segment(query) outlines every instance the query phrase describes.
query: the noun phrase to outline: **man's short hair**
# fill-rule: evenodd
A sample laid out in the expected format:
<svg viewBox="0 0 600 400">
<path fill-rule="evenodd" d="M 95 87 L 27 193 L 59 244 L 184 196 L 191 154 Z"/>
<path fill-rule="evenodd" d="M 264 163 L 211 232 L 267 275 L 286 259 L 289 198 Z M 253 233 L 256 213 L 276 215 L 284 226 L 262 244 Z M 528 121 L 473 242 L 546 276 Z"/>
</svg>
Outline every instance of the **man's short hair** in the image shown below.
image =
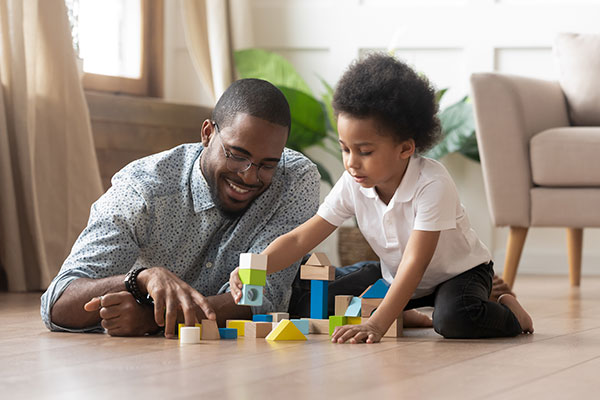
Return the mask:
<svg viewBox="0 0 600 400">
<path fill-rule="evenodd" d="M 222 95 L 215 106 L 212 114 L 212 118 L 222 129 L 230 125 L 238 113 L 244 113 L 267 121 L 282 126 L 287 127 L 289 132 L 291 125 L 291 116 L 288 102 L 282 92 L 272 84 L 264 80 L 251 78 L 246 79 L 241 79 L 233 83 Z"/>
</svg>

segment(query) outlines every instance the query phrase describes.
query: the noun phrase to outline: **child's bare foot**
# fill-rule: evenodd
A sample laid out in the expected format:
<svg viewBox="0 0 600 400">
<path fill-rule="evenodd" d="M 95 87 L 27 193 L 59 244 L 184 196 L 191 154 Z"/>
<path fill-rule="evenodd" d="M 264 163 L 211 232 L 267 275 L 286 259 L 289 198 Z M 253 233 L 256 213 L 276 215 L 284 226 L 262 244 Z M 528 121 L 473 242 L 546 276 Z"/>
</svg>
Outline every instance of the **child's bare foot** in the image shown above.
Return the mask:
<svg viewBox="0 0 600 400">
<path fill-rule="evenodd" d="M 428 328 L 433 326 L 432 320 L 429 316 L 414 309 L 403 312 L 403 326 L 407 328 Z"/>
<path fill-rule="evenodd" d="M 516 297 L 516 296 L 507 283 L 501 278 L 494 274 L 492 289 L 489 301 L 497 301 L 500 296 L 504 294 L 510 294 Z"/>
<path fill-rule="evenodd" d="M 533 333 L 534 331 L 533 322 L 531 317 L 514 296 L 510 294 L 502 294 L 498 299 L 498 303 L 506 305 L 515 315 L 524 333 Z"/>
</svg>

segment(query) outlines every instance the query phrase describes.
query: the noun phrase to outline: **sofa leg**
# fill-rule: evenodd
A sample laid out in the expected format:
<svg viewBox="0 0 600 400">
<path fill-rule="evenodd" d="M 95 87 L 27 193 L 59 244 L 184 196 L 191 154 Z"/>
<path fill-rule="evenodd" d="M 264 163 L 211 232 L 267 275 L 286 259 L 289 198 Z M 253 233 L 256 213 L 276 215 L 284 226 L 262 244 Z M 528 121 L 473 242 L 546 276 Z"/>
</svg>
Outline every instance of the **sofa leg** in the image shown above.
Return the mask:
<svg viewBox="0 0 600 400">
<path fill-rule="evenodd" d="M 567 242 L 568 250 L 569 272 L 571 286 L 580 286 L 581 274 L 582 247 L 583 235 L 583 228 L 567 228 Z"/>
<path fill-rule="evenodd" d="M 528 231 L 528 227 L 512 227 L 511 225 L 508 238 L 505 262 L 503 274 L 503 280 L 510 286 L 511 290 L 513 287 L 522 251 Z"/>
</svg>

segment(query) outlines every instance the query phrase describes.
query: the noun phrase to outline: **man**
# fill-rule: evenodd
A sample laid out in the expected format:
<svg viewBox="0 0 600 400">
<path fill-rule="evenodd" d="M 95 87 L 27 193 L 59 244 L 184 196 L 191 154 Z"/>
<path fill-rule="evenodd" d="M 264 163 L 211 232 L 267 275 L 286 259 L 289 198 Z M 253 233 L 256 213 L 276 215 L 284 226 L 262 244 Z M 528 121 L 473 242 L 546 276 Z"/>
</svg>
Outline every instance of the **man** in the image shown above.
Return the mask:
<svg viewBox="0 0 600 400">
<path fill-rule="evenodd" d="M 292 285 L 299 263 L 268 277 L 262 307 L 237 306 L 226 292 L 229 273 L 237 267 L 240 253 L 260 253 L 272 240 L 299 225 L 316 213 L 319 199 L 319 176 L 315 166 L 301 154 L 284 148 L 291 125 L 289 106 L 282 93 L 267 81 L 245 78 L 231 85 L 216 104 L 211 120 L 205 120 L 201 129 L 202 143 L 184 145 L 131 163 L 113 177 L 111 188 L 92 206 L 88 225 L 78 239 L 60 271 L 42 297 L 41 314 L 48 329 L 79 332 L 105 329 L 109 335 L 121 336 L 142 335 L 164 329 L 166 337 L 174 337 L 176 322 L 194 323 L 206 318 L 216 319 L 250 318 L 252 314 L 287 310 Z"/>
</svg>

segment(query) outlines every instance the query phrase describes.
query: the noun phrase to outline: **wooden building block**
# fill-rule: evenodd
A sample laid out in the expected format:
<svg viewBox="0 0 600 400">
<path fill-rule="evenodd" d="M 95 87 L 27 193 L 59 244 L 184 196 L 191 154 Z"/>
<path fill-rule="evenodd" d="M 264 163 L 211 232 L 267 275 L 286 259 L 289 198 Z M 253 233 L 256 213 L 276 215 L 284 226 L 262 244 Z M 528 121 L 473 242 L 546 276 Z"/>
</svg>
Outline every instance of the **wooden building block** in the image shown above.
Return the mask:
<svg viewBox="0 0 600 400">
<path fill-rule="evenodd" d="M 262 305 L 263 299 L 263 286 L 253 285 L 243 285 L 242 292 L 242 298 L 239 302 L 238 305 L 258 306 Z"/>
<path fill-rule="evenodd" d="M 300 279 L 307 280 L 314 280 L 333 281 L 335 278 L 335 267 L 331 266 L 319 266 L 301 265 L 301 274 Z"/>
<path fill-rule="evenodd" d="M 307 260 L 306 265 L 319 266 L 331 266 L 331 263 L 326 254 L 321 252 L 316 252 L 311 255 L 311 257 Z"/>
<path fill-rule="evenodd" d="M 218 328 L 219 334 L 221 339 L 237 339 L 237 329 L 233 328 Z"/>
<path fill-rule="evenodd" d="M 246 337 L 251 338 L 265 338 L 273 329 L 273 323 L 269 322 L 252 322 L 247 322 L 245 330 Z"/>
<path fill-rule="evenodd" d="M 244 336 L 245 334 L 245 327 L 246 323 L 251 322 L 247 320 L 227 320 L 226 323 L 226 327 L 228 328 L 232 328 L 237 329 L 238 333 L 238 337 Z"/>
<path fill-rule="evenodd" d="M 306 338 L 294 324 L 289 320 L 283 320 L 278 323 L 277 327 L 267 335 L 266 340 L 272 341 L 293 340 L 306 340 Z"/>
<path fill-rule="evenodd" d="M 256 314 L 254 315 L 253 316 L 252 321 L 259 322 L 273 322 L 273 316 L 268 314 Z"/>
<path fill-rule="evenodd" d="M 387 293 L 389 289 L 390 285 L 384 279 L 380 279 L 374 283 L 366 292 L 362 294 L 362 298 L 374 298 L 383 299 Z"/>
<path fill-rule="evenodd" d="M 343 315 L 344 315 L 348 317 L 360 317 L 361 315 L 361 311 L 362 299 L 358 297 L 353 297 L 350 302 L 346 311 Z"/>
<path fill-rule="evenodd" d="M 379 306 L 383 300 L 384 299 L 368 299 L 362 298 L 361 301 L 361 316 L 364 317 L 370 317 L 372 314 Z"/>
<path fill-rule="evenodd" d="M 248 285 L 264 286 L 266 283 L 266 270 L 248 269 L 239 269 L 238 274 L 240 279 L 243 284 Z"/>
<path fill-rule="evenodd" d="M 273 316 L 273 322 L 278 322 L 284 319 L 290 319 L 289 313 L 281 312 L 273 312 L 275 313 L 270 313 L 268 314 Z"/>
<path fill-rule="evenodd" d="M 180 344 L 195 344 L 200 342 L 201 332 L 201 327 L 182 326 L 179 331 L 179 340 Z"/>
<path fill-rule="evenodd" d="M 342 326 L 347 325 L 347 317 L 343 316 L 330 316 L 329 319 L 329 335 L 331 336 L 337 326 Z"/>
<path fill-rule="evenodd" d="M 213 320 L 204 319 L 202 320 L 201 339 L 204 340 L 216 340 L 220 339 L 220 336 L 217 324 L 217 322 Z"/>
<path fill-rule="evenodd" d="M 267 267 L 267 255 L 248 253 L 240 253 L 239 269 L 251 269 L 262 270 L 266 271 Z"/>
<path fill-rule="evenodd" d="M 371 289 L 372 285 L 369 286 L 363 291 L 359 297 L 361 298 Z"/>
<path fill-rule="evenodd" d="M 181 328 L 187 326 L 183 323 L 179 323 L 178 326 L 178 337 L 181 337 Z M 195 327 L 200 327 L 201 329 L 201 324 L 197 323 L 196 322 Z"/>
<path fill-rule="evenodd" d="M 347 325 L 358 325 L 362 324 L 362 317 L 358 316 L 359 317 L 347 317 Z"/>
<path fill-rule="evenodd" d="M 318 280 L 311 280 L 311 290 L 310 313 L 310 317 L 314 319 L 323 319 L 327 318 L 328 314 L 328 281 Z"/>
<path fill-rule="evenodd" d="M 347 309 L 350 302 L 354 296 L 350 295 L 338 295 L 336 296 L 335 297 L 335 311 L 334 315 L 339 316 L 343 316 L 345 313 Z"/>
<path fill-rule="evenodd" d="M 309 321 L 309 334 L 328 334 L 329 332 L 329 320 L 327 319 L 319 319 L 303 318 L 303 320 L 305 320 Z"/>
<path fill-rule="evenodd" d="M 308 320 L 298 319 L 292 319 L 291 322 L 303 333 L 301 334 L 308 335 L 309 333 L 309 322 Z"/>
</svg>

